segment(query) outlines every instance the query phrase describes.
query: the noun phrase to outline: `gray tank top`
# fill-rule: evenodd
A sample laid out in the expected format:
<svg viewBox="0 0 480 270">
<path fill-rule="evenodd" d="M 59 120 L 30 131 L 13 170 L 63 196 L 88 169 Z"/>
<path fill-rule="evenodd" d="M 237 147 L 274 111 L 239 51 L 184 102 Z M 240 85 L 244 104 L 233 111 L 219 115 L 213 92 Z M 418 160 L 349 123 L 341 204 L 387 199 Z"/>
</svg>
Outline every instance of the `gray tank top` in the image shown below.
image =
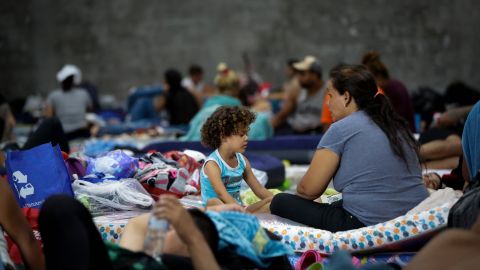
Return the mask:
<svg viewBox="0 0 480 270">
<path fill-rule="evenodd" d="M 296 131 L 302 132 L 303 131 L 316 128 L 321 125 L 320 119 L 324 100 L 324 92 L 321 88 L 315 95 L 311 96 L 306 95 L 308 90 L 302 89 L 298 98 L 296 108 L 294 112 L 287 120 L 288 124 Z"/>
</svg>

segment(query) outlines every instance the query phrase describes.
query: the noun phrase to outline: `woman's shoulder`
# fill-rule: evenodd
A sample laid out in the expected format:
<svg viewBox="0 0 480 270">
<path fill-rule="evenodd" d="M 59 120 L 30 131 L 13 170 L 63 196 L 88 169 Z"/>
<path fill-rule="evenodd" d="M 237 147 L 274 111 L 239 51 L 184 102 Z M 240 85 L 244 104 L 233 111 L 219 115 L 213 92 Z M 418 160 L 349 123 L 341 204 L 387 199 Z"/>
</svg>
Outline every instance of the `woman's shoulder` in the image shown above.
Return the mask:
<svg viewBox="0 0 480 270">
<path fill-rule="evenodd" d="M 52 90 L 48 95 L 48 98 L 56 98 L 60 96 L 62 96 L 63 93 L 61 89 L 56 89 Z"/>
<path fill-rule="evenodd" d="M 369 130 L 373 127 L 371 119 L 362 111 L 358 111 L 346 117 L 335 122 L 330 126 L 325 135 L 329 135 L 337 138 L 340 137 L 349 137 L 355 134 L 358 134 L 365 130 Z"/>
<path fill-rule="evenodd" d="M 349 128 L 354 127 L 361 126 L 370 121 L 370 119 L 366 113 L 360 110 L 360 111 L 355 112 L 350 115 L 339 120 L 333 123 L 332 123 L 331 127 L 342 128 L 347 127 Z"/>
</svg>

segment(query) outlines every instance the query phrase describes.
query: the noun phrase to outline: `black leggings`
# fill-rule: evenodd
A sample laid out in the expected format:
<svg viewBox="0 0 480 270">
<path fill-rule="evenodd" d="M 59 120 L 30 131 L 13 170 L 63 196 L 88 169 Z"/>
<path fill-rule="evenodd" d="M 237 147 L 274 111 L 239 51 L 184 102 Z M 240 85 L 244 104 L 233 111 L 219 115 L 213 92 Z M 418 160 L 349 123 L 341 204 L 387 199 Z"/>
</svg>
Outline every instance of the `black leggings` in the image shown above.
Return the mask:
<svg viewBox="0 0 480 270">
<path fill-rule="evenodd" d="M 61 150 L 69 154 L 69 147 L 68 140 L 60 122 L 58 118 L 52 117 L 53 118 L 48 118 L 42 121 L 36 130 L 30 134 L 27 141 L 22 149 L 29 149 L 37 146 L 43 144 L 50 142 L 54 145 L 59 144 Z"/>
<path fill-rule="evenodd" d="M 46 269 L 51 270 L 69 269 L 74 270 L 101 269 L 110 270 L 112 267 L 106 247 L 103 242 L 100 234 L 93 222 L 91 214 L 88 211 L 81 203 L 70 197 L 62 195 L 55 195 L 46 200 L 41 209 L 39 219 L 39 226 L 42 239 L 44 246 L 44 251 L 46 263 Z"/>
<path fill-rule="evenodd" d="M 339 201 L 329 204 L 317 203 L 313 201 L 302 198 L 292 194 L 280 193 L 273 198 L 270 207 L 271 213 L 279 216 L 285 218 L 304 224 L 308 226 L 333 232 L 342 231 L 364 227 L 366 226 L 354 216 L 348 212 L 343 207 L 343 202 Z"/>
<path fill-rule="evenodd" d="M 66 133 L 65 135 L 67 140 L 69 141 L 80 138 L 89 138 L 91 134 L 90 135 L 90 130 L 87 128 L 82 128 Z"/>
</svg>

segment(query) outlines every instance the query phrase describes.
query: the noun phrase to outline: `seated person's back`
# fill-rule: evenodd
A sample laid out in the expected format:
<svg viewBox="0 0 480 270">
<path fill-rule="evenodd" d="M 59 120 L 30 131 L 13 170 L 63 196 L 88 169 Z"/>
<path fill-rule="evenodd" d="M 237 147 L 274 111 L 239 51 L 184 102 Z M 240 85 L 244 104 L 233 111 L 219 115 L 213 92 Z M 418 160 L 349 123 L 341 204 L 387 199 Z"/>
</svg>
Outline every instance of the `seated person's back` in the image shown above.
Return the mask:
<svg viewBox="0 0 480 270">
<path fill-rule="evenodd" d="M 62 124 L 64 131 L 67 133 L 87 126 L 86 117 L 87 108 L 91 106 L 91 102 L 90 98 L 85 90 L 80 88 L 73 88 L 67 91 L 60 90 L 56 90 L 51 93 L 48 97 L 47 102 L 54 108 L 55 114 L 59 119 Z"/>
<path fill-rule="evenodd" d="M 397 80 L 390 79 L 383 87 L 385 93 L 389 98 L 395 111 L 401 116 L 408 122 L 411 129 L 413 131 L 415 130 L 414 121 L 414 115 L 413 104 L 407 89 L 403 83 Z"/>
<path fill-rule="evenodd" d="M 326 148 L 341 156 L 341 162 L 333 180 L 334 188 L 343 193 L 343 205 L 346 210 L 354 215 L 366 225 L 380 223 L 404 214 L 428 196 L 427 192 L 421 181 L 421 169 L 414 151 L 404 145 L 407 163 L 394 153 L 386 135 L 363 111 L 359 111 L 331 125 L 319 144 L 318 149 Z"/>
<path fill-rule="evenodd" d="M 168 110 L 170 117 L 170 125 L 181 125 L 188 124 L 189 122 L 195 115 L 198 112 L 199 108 L 198 104 L 194 96 L 186 89 L 181 85 L 182 77 L 180 73 L 177 70 L 171 69 L 166 71 L 164 75 L 166 83 L 168 84 L 168 91 L 166 105 L 166 109 Z"/>
<path fill-rule="evenodd" d="M 76 66 L 70 65 L 65 65 L 57 74 L 57 79 L 60 85 L 60 89 L 55 90 L 48 95 L 45 111 L 45 116 L 48 118 L 55 116 L 59 119 L 61 123 L 68 141 L 79 137 L 90 137 L 90 132 L 87 125 L 86 116 L 87 111 L 92 109 L 92 102 L 86 90 L 77 86 L 81 80 L 81 72 Z"/>
<path fill-rule="evenodd" d="M 167 101 L 167 109 L 170 115 L 170 125 L 177 125 L 188 124 L 189 122 L 195 115 L 198 111 L 198 105 L 195 99 L 191 93 L 184 89 L 173 93 L 169 93 Z"/>
</svg>

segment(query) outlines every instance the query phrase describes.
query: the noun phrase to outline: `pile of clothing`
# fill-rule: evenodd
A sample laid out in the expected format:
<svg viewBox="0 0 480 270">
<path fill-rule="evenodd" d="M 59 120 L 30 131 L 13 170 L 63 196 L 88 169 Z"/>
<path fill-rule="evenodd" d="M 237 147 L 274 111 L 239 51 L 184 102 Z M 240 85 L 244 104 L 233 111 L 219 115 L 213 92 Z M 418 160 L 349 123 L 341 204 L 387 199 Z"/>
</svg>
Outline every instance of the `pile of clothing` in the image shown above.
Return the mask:
<svg viewBox="0 0 480 270">
<path fill-rule="evenodd" d="M 134 177 L 138 180 L 151 195 L 156 199 L 162 194 L 167 193 L 172 193 L 180 197 L 187 193 L 197 193 L 198 189 L 195 183 L 198 183 L 198 179 L 192 179 L 192 175 L 196 175 L 193 173 L 201 166 L 193 158 L 181 153 L 182 152 L 173 151 L 165 154 L 165 156 L 158 152 L 152 153 L 140 158 L 139 163 L 139 169 Z M 176 159 L 176 160 L 165 157 L 169 156 Z"/>
</svg>

